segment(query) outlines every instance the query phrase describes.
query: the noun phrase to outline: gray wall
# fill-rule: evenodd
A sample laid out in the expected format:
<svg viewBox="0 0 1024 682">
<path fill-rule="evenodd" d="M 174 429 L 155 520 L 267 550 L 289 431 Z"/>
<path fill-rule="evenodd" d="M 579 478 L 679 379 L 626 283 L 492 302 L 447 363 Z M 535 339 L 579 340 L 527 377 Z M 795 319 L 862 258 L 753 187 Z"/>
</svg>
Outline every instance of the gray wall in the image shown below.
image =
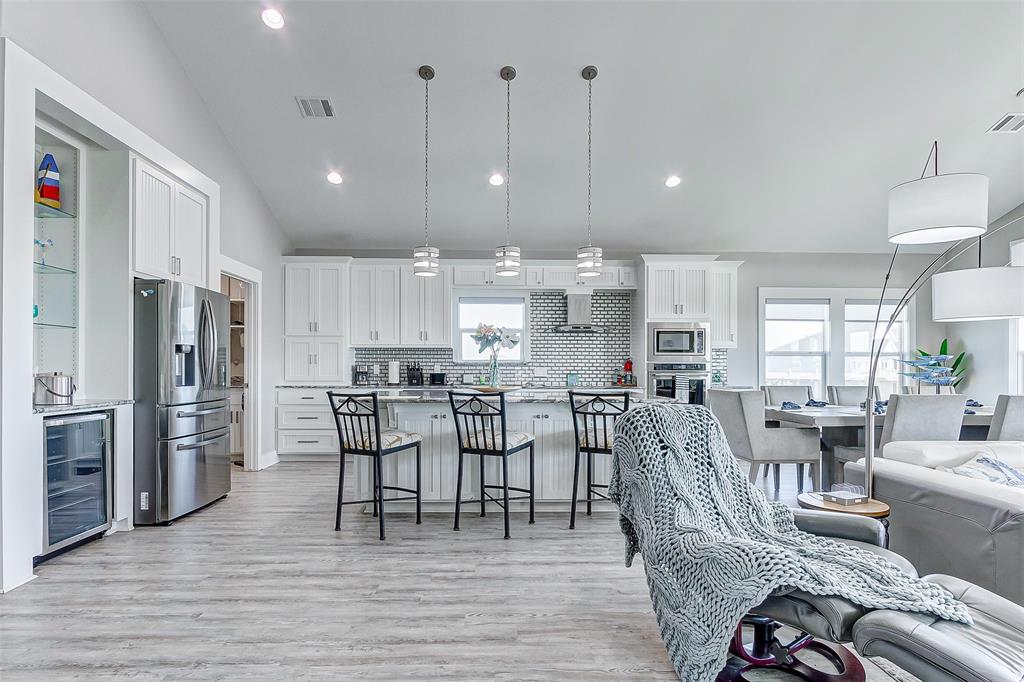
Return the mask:
<svg viewBox="0 0 1024 682">
<path fill-rule="evenodd" d="M 738 271 L 738 347 L 729 351 L 729 383 L 737 385 L 758 385 L 758 317 L 757 304 L 759 287 L 881 287 L 892 254 L 838 254 L 732 253 L 722 254 L 721 259 L 745 261 Z M 926 285 L 916 299 L 917 344 L 926 348 L 937 346 L 945 334 L 945 325 L 932 322 L 930 286 Z M 908 255 L 898 257 L 890 286 L 904 289 L 935 256 Z"/>
<path fill-rule="evenodd" d="M 970 367 L 967 378 L 958 390 L 988 404 L 993 404 L 997 395 L 1010 392 L 1010 327 L 1015 321 L 986 321 L 951 323 L 947 325 L 952 349 L 967 351 Z M 983 241 L 982 262 L 984 266 L 1000 266 L 1009 263 L 1009 242 L 1024 238 L 1024 219 Z M 950 270 L 977 266 L 977 250 L 971 249 L 946 269 Z M 1012 211 L 992 222 L 991 227 L 995 228 L 1013 219 L 1024 215 L 1024 203 Z"/>
<path fill-rule="evenodd" d="M 244 168 L 166 44 L 144 5 L 138 2 L 1 2 L 0 32 L 214 180 L 221 186 L 221 253 L 263 271 L 264 297 L 264 386 L 262 411 L 264 451 L 274 448 L 274 385 L 281 377 L 281 254 L 291 249 L 288 241 Z"/>
</svg>

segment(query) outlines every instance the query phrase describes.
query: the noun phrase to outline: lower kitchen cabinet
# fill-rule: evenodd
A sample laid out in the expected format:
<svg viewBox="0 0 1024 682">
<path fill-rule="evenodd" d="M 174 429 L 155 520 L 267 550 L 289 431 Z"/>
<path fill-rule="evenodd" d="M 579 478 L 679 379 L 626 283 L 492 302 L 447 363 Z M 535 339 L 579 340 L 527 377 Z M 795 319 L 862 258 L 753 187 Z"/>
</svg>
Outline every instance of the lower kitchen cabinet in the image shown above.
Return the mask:
<svg viewBox="0 0 1024 682">
<path fill-rule="evenodd" d="M 319 388 L 279 388 L 277 392 L 277 413 L 276 420 L 278 457 L 284 460 L 293 459 L 329 459 L 332 455 L 336 457 L 340 451 L 337 430 L 327 397 L 327 387 Z"/>
</svg>

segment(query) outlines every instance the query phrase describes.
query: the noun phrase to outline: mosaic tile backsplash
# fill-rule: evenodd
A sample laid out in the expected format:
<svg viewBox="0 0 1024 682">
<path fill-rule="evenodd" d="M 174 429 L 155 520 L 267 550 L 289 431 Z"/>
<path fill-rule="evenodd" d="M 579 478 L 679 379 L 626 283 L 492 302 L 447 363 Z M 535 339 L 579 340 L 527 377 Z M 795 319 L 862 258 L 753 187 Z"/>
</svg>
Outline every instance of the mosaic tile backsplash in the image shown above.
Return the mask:
<svg viewBox="0 0 1024 682">
<path fill-rule="evenodd" d="M 625 359 L 630 356 L 630 293 L 625 291 L 594 291 L 592 302 L 593 323 L 610 328 L 607 332 L 599 334 L 571 334 L 548 331 L 553 327 L 566 322 L 567 308 L 563 292 L 530 292 L 529 330 L 530 360 L 526 363 L 501 363 L 502 382 L 518 384 L 537 383 L 564 385 L 566 374 L 572 372 L 578 374 L 581 385 L 604 386 L 613 382 Z M 386 365 L 389 360 L 401 361 L 403 379 L 406 365 L 418 362 L 426 372 L 433 371 L 434 365 L 440 365 L 440 371 L 447 373 L 449 382 L 460 382 L 463 374 L 484 375 L 486 368 L 480 365 L 455 362 L 452 349 L 380 348 L 357 348 L 354 352 L 354 364 L 378 365 L 379 373 L 386 375 Z M 537 368 L 547 369 L 547 376 L 538 375 Z"/>
</svg>

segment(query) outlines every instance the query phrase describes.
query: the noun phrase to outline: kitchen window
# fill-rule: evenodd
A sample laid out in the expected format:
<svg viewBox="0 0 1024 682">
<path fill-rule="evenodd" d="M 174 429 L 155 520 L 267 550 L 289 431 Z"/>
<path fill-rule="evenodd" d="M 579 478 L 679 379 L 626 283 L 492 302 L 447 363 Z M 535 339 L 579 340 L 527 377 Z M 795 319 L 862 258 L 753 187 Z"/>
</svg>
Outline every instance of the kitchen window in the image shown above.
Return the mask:
<svg viewBox="0 0 1024 682">
<path fill-rule="evenodd" d="M 522 362 L 528 359 L 528 335 L 527 322 L 529 315 L 527 298 L 522 296 L 459 296 L 456 302 L 456 309 L 453 317 L 456 322 L 454 347 L 457 361 L 469 363 L 487 363 L 490 358 L 490 351 L 479 352 L 477 343 L 471 337 L 480 323 L 501 327 L 519 334 L 520 343 L 510 349 L 500 349 L 498 354 L 499 362 Z"/>
<path fill-rule="evenodd" d="M 763 288 L 759 291 L 760 309 L 760 382 L 766 385 L 809 385 L 814 398 L 825 401 L 827 385 L 867 385 L 871 344 L 879 292 L 867 289 L 787 289 Z M 899 392 L 903 383 L 901 359 L 912 355 L 911 325 L 907 324 L 908 313 L 905 309 L 891 329 L 884 345 L 875 382 L 882 397 Z M 882 332 L 902 292 L 892 291 L 892 297 L 883 304 L 878 332 Z"/>
</svg>

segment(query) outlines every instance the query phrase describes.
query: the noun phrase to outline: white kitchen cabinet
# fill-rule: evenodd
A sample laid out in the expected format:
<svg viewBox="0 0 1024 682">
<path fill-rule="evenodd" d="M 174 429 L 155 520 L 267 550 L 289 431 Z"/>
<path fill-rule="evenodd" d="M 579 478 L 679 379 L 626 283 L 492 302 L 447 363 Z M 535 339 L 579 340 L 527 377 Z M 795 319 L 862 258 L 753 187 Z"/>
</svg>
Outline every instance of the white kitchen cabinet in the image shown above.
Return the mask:
<svg viewBox="0 0 1024 682">
<path fill-rule="evenodd" d="M 326 336 L 343 336 L 345 332 L 346 306 L 346 264 L 338 262 L 314 263 L 285 263 L 285 335 L 292 336 L 321 335 Z"/>
<path fill-rule="evenodd" d="M 230 425 L 229 433 L 230 443 L 230 451 L 232 455 L 241 455 L 244 451 L 244 389 L 240 388 L 230 388 L 230 395 L 229 409 Z"/>
<path fill-rule="evenodd" d="M 451 296 L 450 269 L 442 267 L 437 275 L 430 277 L 423 277 L 415 275 L 411 266 L 403 266 L 401 280 L 400 340 L 402 345 L 423 346 L 451 346 Z"/>
<path fill-rule="evenodd" d="M 352 268 L 351 281 L 351 341 L 353 345 L 388 345 L 395 346 L 400 344 L 401 316 L 401 265 L 357 265 Z"/>
<path fill-rule="evenodd" d="M 454 266 L 453 280 L 454 286 L 469 287 L 520 287 L 526 285 L 526 268 L 521 268 L 519 274 L 514 276 L 499 276 L 495 274 L 493 265 L 458 265 Z"/>
<path fill-rule="evenodd" d="M 135 158 L 133 168 L 133 199 L 132 206 L 134 269 L 140 275 L 176 280 L 203 287 L 207 286 L 208 256 L 207 239 L 208 205 L 207 197 L 191 189 L 160 169 L 140 158 Z"/>
<path fill-rule="evenodd" d="M 345 379 L 343 375 L 345 346 L 344 339 L 340 337 L 285 337 L 285 379 L 289 381 L 339 381 Z"/>
<path fill-rule="evenodd" d="M 635 268 L 623 266 L 618 268 L 618 286 L 626 288 L 637 288 L 637 272 Z"/>
<path fill-rule="evenodd" d="M 732 262 L 722 263 L 714 263 L 709 267 L 707 284 L 708 294 L 707 298 L 711 329 L 711 344 L 713 348 L 737 348 L 738 317 L 737 300 L 738 263 Z"/>
<path fill-rule="evenodd" d="M 619 286 L 619 268 L 610 266 L 608 267 L 603 267 L 601 272 L 597 275 L 578 278 L 578 284 L 598 288 L 610 288 Z"/>
<path fill-rule="evenodd" d="M 646 265 L 646 282 L 647 318 L 660 320 L 671 319 L 697 320 L 706 319 L 708 315 L 707 302 L 707 283 L 708 267 L 705 263 L 682 264 L 657 262 Z"/>
<path fill-rule="evenodd" d="M 556 266 L 552 267 L 543 267 L 543 283 L 545 287 L 555 287 L 576 286 L 580 283 L 577 277 L 575 267 L 563 266 Z"/>
<path fill-rule="evenodd" d="M 530 266 L 523 269 L 525 270 L 526 285 L 530 287 L 543 287 L 543 268 L 536 266 Z"/>
</svg>

